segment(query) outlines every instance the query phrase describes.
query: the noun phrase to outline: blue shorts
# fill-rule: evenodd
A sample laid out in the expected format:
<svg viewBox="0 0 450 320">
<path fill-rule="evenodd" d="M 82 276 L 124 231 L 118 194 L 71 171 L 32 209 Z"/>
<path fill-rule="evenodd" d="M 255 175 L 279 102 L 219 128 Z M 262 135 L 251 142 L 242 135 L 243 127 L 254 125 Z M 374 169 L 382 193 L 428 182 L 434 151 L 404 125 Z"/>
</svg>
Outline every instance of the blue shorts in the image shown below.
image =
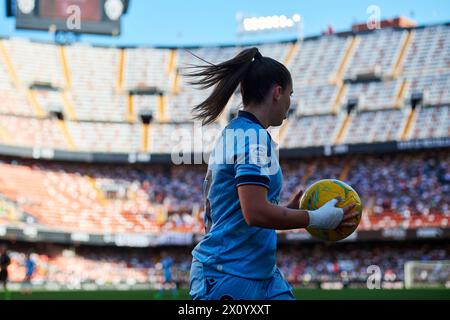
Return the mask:
<svg viewBox="0 0 450 320">
<path fill-rule="evenodd" d="M 164 279 L 166 283 L 172 282 L 172 277 L 170 272 L 164 272 Z"/>
<path fill-rule="evenodd" d="M 190 295 L 192 300 L 295 300 L 291 286 L 284 278 L 280 271 L 277 269 L 272 278 L 265 280 L 256 280 L 248 279 L 221 273 L 205 266 L 201 263 L 194 259 L 191 266 L 190 277 Z"/>
</svg>

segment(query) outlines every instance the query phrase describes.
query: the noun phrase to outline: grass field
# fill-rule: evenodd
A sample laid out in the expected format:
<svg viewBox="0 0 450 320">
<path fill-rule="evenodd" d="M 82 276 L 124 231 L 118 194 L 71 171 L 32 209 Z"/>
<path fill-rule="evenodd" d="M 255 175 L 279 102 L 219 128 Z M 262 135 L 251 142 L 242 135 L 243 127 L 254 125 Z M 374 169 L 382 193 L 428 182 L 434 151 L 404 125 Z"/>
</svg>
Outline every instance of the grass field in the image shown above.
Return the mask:
<svg viewBox="0 0 450 320">
<path fill-rule="evenodd" d="M 394 300 L 408 300 L 415 299 L 438 300 L 450 300 L 450 289 L 422 289 L 400 290 L 378 290 L 356 289 L 332 290 L 306 289 L 298 289 L 294 291 L 295 295 L 298 300 L 310 300 L 314 299 L 321 300 L 333 300 L 337 299 L 352 300 L 377 300 L 381 299 Z M 35 292 L 31 295 L 23 295 L 18 292 L 11 292 L 11 300 L 153 300 L 157 299 L 164 300 L 188 300 L 189 296 L 187 290 L 181 290 L 177 297 L 173 297 L 169 291 L 164 296 L 160 297 L 156 291 L 53 291 L 49 291 Z M 3 292 L 0 292 L 0 300 L 4 298 Z"/>
</svg>

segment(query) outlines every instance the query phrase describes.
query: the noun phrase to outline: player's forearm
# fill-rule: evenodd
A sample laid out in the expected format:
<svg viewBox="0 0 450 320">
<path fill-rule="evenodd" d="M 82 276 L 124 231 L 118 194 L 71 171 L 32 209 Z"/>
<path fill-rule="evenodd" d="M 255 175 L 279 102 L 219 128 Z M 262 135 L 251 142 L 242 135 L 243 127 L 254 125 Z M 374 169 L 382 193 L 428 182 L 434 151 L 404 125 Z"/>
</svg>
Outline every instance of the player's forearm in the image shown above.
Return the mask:
<svg viewBox="0 0 450 320">
<path fill-rule="evenodd" d="M 292 209 L 272 204 L 268 202 L 264 204 L 250 208 L 250 213 L 246 216 L 252 217 L 246 221 L 252 226 L 278 230 L 285 230 L 305 228 L 309 226 L 309 215 L 308 211 Z"/>
</svg>

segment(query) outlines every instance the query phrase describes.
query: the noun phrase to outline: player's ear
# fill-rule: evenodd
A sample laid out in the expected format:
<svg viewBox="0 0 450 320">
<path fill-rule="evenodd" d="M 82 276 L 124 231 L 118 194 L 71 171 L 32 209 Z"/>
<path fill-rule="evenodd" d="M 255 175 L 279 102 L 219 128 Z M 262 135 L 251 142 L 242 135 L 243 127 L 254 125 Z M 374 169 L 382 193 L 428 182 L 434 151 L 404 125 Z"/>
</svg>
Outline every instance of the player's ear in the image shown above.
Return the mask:
<svg viewBox="0 0 450 320">
<path fill-rule="evenodd" d="M 272 92 L 273 96 L 273 98 L 275 101 L 279 101 L 281 98 L 283 92 L 283 88 L 279 85 L 274 85 Z"/>
</svg>

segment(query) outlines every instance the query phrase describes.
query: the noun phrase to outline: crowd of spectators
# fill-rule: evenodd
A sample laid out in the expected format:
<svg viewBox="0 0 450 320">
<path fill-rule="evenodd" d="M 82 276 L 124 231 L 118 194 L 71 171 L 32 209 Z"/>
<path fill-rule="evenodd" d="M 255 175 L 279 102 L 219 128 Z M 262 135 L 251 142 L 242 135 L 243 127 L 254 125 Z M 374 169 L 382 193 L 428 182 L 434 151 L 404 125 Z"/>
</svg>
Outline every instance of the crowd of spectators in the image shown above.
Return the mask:
<svg viewBox="0 0 450 320">
<path fill-rule="evenodd" d="M 341 179 L 349 184 L 358 192 L 365 207 L 375 214 L 399 214 L 407 218 L 414 215 L 442 214 L 446 216 L 450 215 L 450 155 L 448 151 L 408 153 L 373 155 L 356 155 L 344 157 L 321 158 L 312 163 L 315 165 L 315 171 L 301 183 L 306 174 L 306 166 L 293 163 L 288 164 L 284 173 L 285 178 L 284 201 L 288 199 L 289 191 L 300 185 L 307 186 L 320 179 L 329 178 Z M 345 170 L 346 165 L 350 165 L 347 175 L 343 177 L 341 175 Z"/>
<path fill-rule="evenodd" d="M 446 150 L 424 152 L 337 156 L 282 161 L 284 179 L 281 204 L 287 203 L 291 195 L 300 188 L 305 189 L 317 180 L 332 178 L 343 180 L 352 186 L 360 196 L 366 213 L 370 216 L 397 216 L 405 221 L 420 216 L 438 216 L 441 224 L 447 225 L 450 212 L 450 153 Z M 111 207 L 118 210 L 130 208 L 128 218 L 138 214 L 140 222 L 147 220 L 152 223 L 157 220 L 160 231 L 189 231 L 202 234 L 203 228 L 202 210 L 203 206 L 203 182 L 207 170 L 206 165 L 188 166 L 166 166 L 162 165 L 136 166 L 90 165 L 34 162 L 30 160 L 3 160 L 8 166 L 24 165 L 45 174 L 65 173 L 69 175 L 74 188 L 92 188 L 90 181 L 94 179 L 97 190 L 101 192 L 104 199 Z M 68 185 L 54 183 L 53 188 L 64 187 L 64 192 L 68 192 Z M 164 214 L 157 216 L 156 207 L 166 208 Z M 7 215 L 5 211 L 0 217 L 4 220 Z M 26 195 L 22 195 L 21 199 L 26 203 Z M 91 199 L 95 200 L 98 195 L 92 194 Z M 68 202 L 66 213 L 72 204 Z M 14 190 L 18 195 L 22 190 Z M 82 190 L 77 191 L 82 194 Z M 149 208 L 149 212 L 144 211 Z"/>
<path fill-rule="evenodd" d="M 25 276 L 25 269 L 24 265 L 26 253 L 30 253 L 37 267 L 33 280 L 34 285 L 44 285 L 50 283 L 75 289 L 87 284 L 94 284 L 98 286 L 116 285 L 149 285 L 156 288 L 164 283 L 162 260 L 163 254 L 172 258 L 174 262 L 171 268 L 173 280 L 180 287 L 188 287 L 191 260 L 190 249 L 186 247 L 147 248 L 143 249 L 129 248 L 72 247 L 49 244 L 16 244 L 9 246 L 9 253 L 12 262 L 9 268 L 11 282 L 22 282 Z M 448 243 L 412 243 L 398 242 L 396 243 L 344 243 L 333 245 L 318 244 L 282 245 L 278 251 L 278 266 L 288 281 L 296 286 L 304 286 L 329 282 L 337 282 L 345 284 L 357 283 L 365 284 L 371 272 L 369 268 L 374 266 L 380 270 L 382 282 L 404 282 L 404 264 L 409 261 L 441 261 L 450 260 L 450 247 Z M 450 269 L 446 268 L 447 275 L 439 275 L 450 280 Z"/>
<path fill-rule="evenodd" d="M 279 265 L 288 280 L 299 285 L 311 283 L 333 282 L 350 283 L 366 283 L 371 272 L 370 266 L 380 269 L 382 281 L 393 282 L 398 281 L 403 282 L 405 278 L 404 269 L 405 263 L 409 261 L 437 261 L 450 260 L 450 246 L 446 244 L 435 245 L 431 244 L 408 244 L 404 243 L 388 244 L 367 244 L 355 243 L 329 247 L 322 245 L 289 247 L 284 250 L 280 250 L 278 255 Z M 450 279 L 450 272 L 448 268 L 446 279 Z"/>
</svg>

